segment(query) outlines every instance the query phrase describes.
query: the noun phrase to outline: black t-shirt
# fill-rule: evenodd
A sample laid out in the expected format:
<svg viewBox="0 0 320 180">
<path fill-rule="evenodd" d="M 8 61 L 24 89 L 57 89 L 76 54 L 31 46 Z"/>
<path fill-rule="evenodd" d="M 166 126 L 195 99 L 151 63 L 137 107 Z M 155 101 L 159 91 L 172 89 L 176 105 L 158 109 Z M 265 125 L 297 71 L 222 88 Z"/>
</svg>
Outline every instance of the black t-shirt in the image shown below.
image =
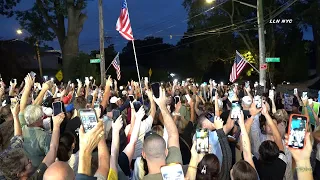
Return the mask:
<svg viewBox="0 0 320 180">
<path fill-rule="evenodd" d="M 287 164 L 285 163 L 287 162 L 286 158 L 285 153 L 281 151 L 279 154 L 278 158 L 271 163 L 264 163 L 258 160 L 254 157 L 253 160 L 258 173 L 260 178 L 260 180 L 282 180 L 285 175 L 286 167 Z"/>
<path fill-rule="evenodd" d="M 76 142 L 74 151 L 72 152 L 75 153 L 79 150 L 79 130 L 81 125 L 81 121 L 79 117 L 78 116 L 68 121 L 68 122 L 65 129 L 65 132 L 70 132 L 74 134 L 76 138 Z"/>
</svg>

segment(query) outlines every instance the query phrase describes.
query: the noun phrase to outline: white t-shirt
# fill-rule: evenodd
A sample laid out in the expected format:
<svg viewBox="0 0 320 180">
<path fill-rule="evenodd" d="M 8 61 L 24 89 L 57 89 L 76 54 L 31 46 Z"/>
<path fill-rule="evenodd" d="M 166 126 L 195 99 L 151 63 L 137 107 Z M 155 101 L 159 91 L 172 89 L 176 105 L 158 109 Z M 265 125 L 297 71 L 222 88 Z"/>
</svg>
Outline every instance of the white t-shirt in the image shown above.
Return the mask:
<svg viewBox="0 0 320 180">
<path fill-rule="evenodd" d="M 140 127 L 139 136 L 135 147 L 135 151 L 134 154 L 133 159 L 137 159 L 136 158 L 141 156 L 141 154 L 143 146 L 144 141 L 144 137 L 147 132 L 151 131 L 152 126 L 153 122 L 153 119 L 151 115 L 149 115 L 146 119 L 141 122 Z M 125 127 L 125 132 L 126 136 L 128 135 L 131 125 L 132 124 L 130 124 Z"/>
</svg>

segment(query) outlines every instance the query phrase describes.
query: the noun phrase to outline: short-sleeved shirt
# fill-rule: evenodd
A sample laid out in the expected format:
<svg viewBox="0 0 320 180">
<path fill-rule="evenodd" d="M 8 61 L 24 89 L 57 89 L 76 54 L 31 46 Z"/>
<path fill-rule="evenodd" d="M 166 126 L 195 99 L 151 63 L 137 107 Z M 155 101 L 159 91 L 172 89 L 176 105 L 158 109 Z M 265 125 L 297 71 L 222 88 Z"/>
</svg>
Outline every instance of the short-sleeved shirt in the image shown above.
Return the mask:
<svg viewBox="0 0 320 180">
<path fill-rule="evenodd" d="M 169 147 L 168 150 L 168 155 L 166 159 L 166 164 L 177 163 L 182 164 L 182 158 L 181 153 L 179 148 L 175 147 Z M 162 177 L 161 173 L 157 173 L 159 174 L 149 174 L 144 177 L 143 180 L 162 180 Z"/>
<path fill-rule="evenodd" d="M 29 178 L 27 179 L 30 180 L 42 180 L 43 178 L 43 176 L 45 172 L 47 169 L 47 165 L 45 163 L 41 163 L 39 167 L 37 169 L 35 173 Z"/>
<path fill-rule="evenodd" d="M 263 163 L 255 158 L 255 157 L 253 158 L 255 165 L 256 168 L 258 172 L 260 180 L 281 180 L 284 178 L 287 164 L 287 159 L 285 153 L 281 151 L 277 159 L 270 163 Z"/>
<path fill-rule="evenodd" d="M 28 127 L 25 123 L 24 114 L 20 112 L 19 116 L 19 120 L 22 126 L 22 131 L 24 140 L 23 144 L 23 148 L 25 152 L 28 157 L 32 162 L 33 167 L 37 168 L 38 167 L 39 167 L 42 161 L 48 152 L 50 148 L 51 136 L 51 134 L 47 132 L 43 129 L 39 127 Z"/>
</svg>

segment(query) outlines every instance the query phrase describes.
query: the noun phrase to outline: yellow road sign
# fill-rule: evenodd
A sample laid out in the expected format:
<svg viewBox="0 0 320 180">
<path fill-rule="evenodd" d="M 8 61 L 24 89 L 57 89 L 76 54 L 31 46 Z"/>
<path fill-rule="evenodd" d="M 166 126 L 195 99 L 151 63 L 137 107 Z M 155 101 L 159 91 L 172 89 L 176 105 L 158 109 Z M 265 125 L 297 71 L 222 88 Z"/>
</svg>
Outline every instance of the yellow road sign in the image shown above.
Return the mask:
<svg viewBox="0 0 320 180">
<path fill-rule="evenodd" d="M 60 82 L 63 78 L 63 74 L 61 70 L 59 70 L 55 76 L 58 81 Z"/>
<path fill-rule="evenodd" d="M 149 70 L 149 77 L 151 77 L 152 73 L 151 67 Z"/>
</svg>

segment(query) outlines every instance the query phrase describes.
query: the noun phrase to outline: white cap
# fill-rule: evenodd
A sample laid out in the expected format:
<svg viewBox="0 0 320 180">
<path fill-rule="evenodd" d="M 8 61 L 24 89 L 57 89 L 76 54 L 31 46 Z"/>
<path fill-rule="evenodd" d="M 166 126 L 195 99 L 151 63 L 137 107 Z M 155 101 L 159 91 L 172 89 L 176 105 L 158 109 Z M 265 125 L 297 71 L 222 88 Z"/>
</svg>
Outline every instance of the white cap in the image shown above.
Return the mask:
<svg viewBox="0 0 320 180">
<path fill-rule="evenodd" d="M 53 109 L 51 108 L 46 107 L 42 107 L 43 111 L 46 116 L 53 116 Z"/>
<path fill-rule="evenodd" d="M 122 95 L 127 95 L 127 91 L 123 90 L 125 91 L 122 91 Z"/>
<path fill-rule="evenodd" d="M 119 98 L 114 96 L 110 99 L 110 103 L 115 103 L 121 99 L 122 98 Z"/>
<path fill-rule="evenodd" d="M 252 103 L 252 98 L 249 96 L 245 96 L 242 98 L 242 102 L 247 106 L 250 106 Z"/>
</svg>

